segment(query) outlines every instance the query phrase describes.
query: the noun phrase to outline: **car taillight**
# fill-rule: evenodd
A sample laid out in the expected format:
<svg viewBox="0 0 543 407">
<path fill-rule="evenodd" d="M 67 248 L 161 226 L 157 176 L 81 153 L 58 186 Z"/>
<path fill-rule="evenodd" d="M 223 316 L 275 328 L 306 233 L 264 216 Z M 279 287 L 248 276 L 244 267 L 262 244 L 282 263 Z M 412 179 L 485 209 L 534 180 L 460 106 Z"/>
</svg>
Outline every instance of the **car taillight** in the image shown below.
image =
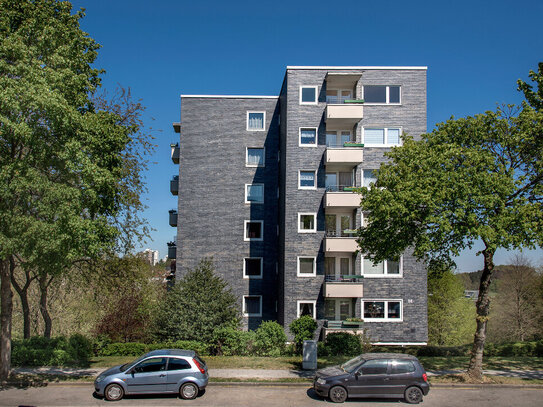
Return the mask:
<svg viewBox="0 0 543 407">
<path fill-rule="evenodd" d="M 196 366 L 202 374 L 205 374 L 205 370 L 204 369 L 199 362 L 195 359 L 193 359 L 193 363 L 194 362 Z"/>
<path fill-rule="evenodd" d="M 423 373 L 422 377 L 425 382 L 428 382 L 427 374 L 425 373 Z"/>
</svg>

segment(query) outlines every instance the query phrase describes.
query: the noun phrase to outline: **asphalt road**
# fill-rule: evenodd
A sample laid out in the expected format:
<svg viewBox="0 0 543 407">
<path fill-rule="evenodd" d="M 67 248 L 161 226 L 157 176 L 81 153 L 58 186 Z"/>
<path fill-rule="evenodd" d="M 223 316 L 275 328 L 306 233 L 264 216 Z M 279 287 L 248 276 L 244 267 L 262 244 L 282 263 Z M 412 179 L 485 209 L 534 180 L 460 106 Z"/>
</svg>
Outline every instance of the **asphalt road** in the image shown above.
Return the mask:
<svg viewBox="0 0 543 407">
<path fill-rule="evenodd" d="M 21 389 L 13 388 L 0 390 L 0 406 L 34 406 L 39 407 L 56 406 L 175 406 L 266 407 L 306 407 L 330 406 L 335 404 L 318 397 L 308 386 L 251 386 L 250 385 L 211 385 L 204 394 L 194 400 L 186 401 L 173 396 L 145 396 L 126 398 L 118 402 L 111 403 L 94 397 L 92 385 L 59 385 Z M 501 407 L 539 406 L 543 399 L 543 388 L 521 388 L 489 387 L 479 388 L 467 386 L 451 388 L 433 388 L 422 404 L 425 407 L 437 406 L 442 407 L 450 406 Z M 365 406 L 363 407 L 406 405 L 402 400 L 372 400 L 356 399 L 345 402 L 344 407 Z"/>
</svg>

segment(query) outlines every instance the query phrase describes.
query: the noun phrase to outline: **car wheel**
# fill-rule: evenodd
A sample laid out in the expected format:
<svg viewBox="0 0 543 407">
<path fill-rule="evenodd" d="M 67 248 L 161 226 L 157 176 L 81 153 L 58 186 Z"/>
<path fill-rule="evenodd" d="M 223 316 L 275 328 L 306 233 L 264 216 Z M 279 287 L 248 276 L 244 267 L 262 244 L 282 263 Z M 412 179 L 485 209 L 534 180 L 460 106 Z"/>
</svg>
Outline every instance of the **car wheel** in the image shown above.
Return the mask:
<svg viewBox="0 0 543 407">
<path fill-rule="evenodd" d="M 347 398 L 347 392 L 345 388 L 341 386 L 335 386 L 331 388 L 329 392 L 329 396 L 330 400 L 336 403 L 343 403 Z"/>
<path fill-rule="evenodd" d="M 116 384 L 110 384 L 105 388 L 104 395 L 107 401 L 117 401 L 122 399 L 124 395 L 124 391 L 122 387 L 120 385 Z"/>
<path fill-rule="evenodd" d="M 404 396 L 407 403 L 412 404 L 417 404 L 421 402 L 422 402 L 423 396 L 422 390 L 418 387 L 415 386 L 411 386 L 405 390 Z"/>
<path fill-rule="evenodd" d="M 198 386 L 196 384 L 192 383 L 186 383 L 181 386 L 179 391 L 180 395 L 181 398 L 186 399 L 193 399 L 197 397 L 199 390 Z"/>
</svg>

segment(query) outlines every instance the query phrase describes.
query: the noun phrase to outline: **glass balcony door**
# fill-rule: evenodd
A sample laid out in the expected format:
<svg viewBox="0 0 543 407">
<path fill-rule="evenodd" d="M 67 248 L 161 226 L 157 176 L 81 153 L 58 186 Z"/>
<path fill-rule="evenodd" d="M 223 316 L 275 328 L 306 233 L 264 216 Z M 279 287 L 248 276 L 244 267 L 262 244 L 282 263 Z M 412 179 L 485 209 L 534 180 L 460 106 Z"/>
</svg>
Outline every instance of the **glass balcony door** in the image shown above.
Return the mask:
<svg viewBox="0 0 543 407">
<path fill-rule="evenodd" d="M 343 147 L 344 143 L 352 141 L 351 136 L 351 130 L 342 130 L 340 131 L 326 131 L 326 143 L 327 147 Z"/>
<path fill-rule="evenodd" d="M 325 299 L 325 319 L 330 320 L 341 321 L 354 317 L 353 309 L 352 304 L 352 300 L 348 298 L 339 298 L 335 299 Z"/>
<path fill-rule="evenodd" d="M 342 104 L 347 100 L 352 99 L 352 94 L 353 94 L 352 90 L 348 89 L 327 89 L 326 94 L 326 102 L 329 104 Z"/>
<path fill-rule="evenodd" d="M 354 186 L 353 178 L 354 180 L 353 171 L 347 172 L 327 172 L 325 176 L 325 183 L 326 191 L 330 192 L 334 192 L 343 191 L 345 187 L 350 187 Z"/>
<path fill-rule="evenodd" d="M 352 235 L 345 231 L 353 229 L 353 218 L 351 214 L 325 214 L 325 222 L 326 236 L 331 237 L 349 237 Z"/>
<path fill-rule="evenodd" d="M 348 275 L 352 275 L 351 258 L 349 257 L 325 257 L 325 281 L 333 282 L 336 281 L 341 281 Z"/>
</svg>

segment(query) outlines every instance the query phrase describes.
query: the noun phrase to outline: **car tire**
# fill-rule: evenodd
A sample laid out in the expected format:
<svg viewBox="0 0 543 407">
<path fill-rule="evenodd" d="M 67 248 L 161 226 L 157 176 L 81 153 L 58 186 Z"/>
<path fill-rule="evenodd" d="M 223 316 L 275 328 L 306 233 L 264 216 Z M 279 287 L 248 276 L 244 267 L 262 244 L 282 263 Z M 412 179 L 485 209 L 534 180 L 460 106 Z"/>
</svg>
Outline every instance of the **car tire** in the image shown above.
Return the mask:
<svg viewBox="0 0 543 407">
<path fill-rule="evenodd" d="M 198 386 L 195 384 L 190 382 L 182 385 L 179 390 L 180 397 L 188 400 L 196 398 L 198 396 L 199 390 Z"/>
<path fill-rule="evenodd" d="M 410 404 L 417 404 L 423 401 L 423 393 L 421 389 L 419 387 L 415 386 L 411 386 L 405 390 L 404 395 L 405 401 Z"/>
<path fill-rule="evenodd" d="M 329 391 L 329 397 L 332 402 L 338 403 L 342 403 L 346 401 L 348 395 L 347 391 L 344 387 L 340 386 L 333 386 Z"/>
<path fill-rule="evenodd" d="M 105 399 L 109 401 L 118 401 L 122 399 L 124 395 L 124 389 L 118 384 L 110 384 L 105 388 L 104 395 Z"/>
</svg>

